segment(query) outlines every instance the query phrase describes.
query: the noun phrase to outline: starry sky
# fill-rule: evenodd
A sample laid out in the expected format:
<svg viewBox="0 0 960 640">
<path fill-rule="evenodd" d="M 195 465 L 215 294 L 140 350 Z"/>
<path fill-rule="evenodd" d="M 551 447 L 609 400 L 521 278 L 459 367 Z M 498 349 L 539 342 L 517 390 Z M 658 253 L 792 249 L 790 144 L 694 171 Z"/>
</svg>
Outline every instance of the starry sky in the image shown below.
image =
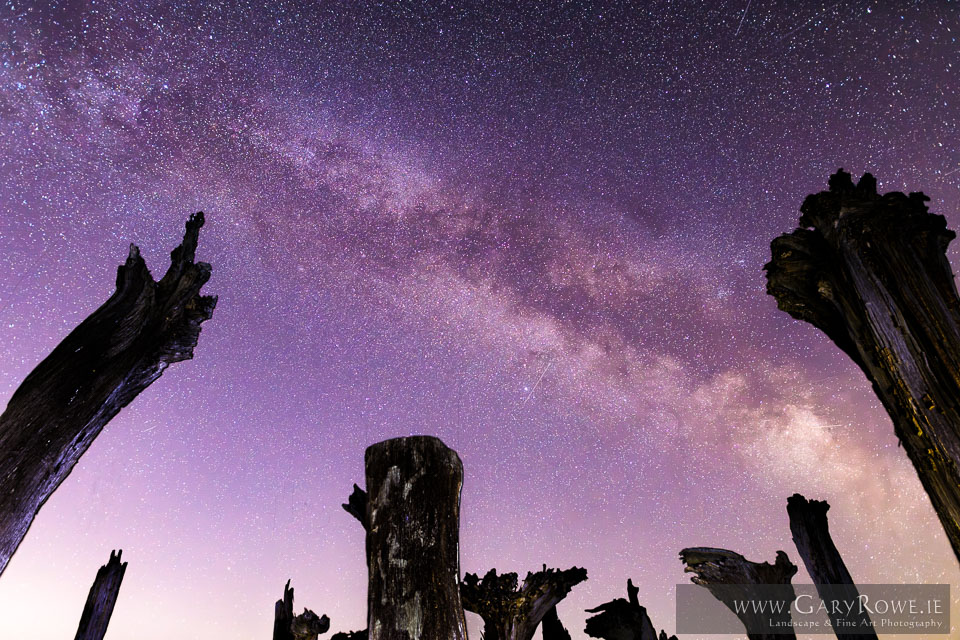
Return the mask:
<svg viewBox="0 0 960 640">
<path fill-rule="evenodd" d="M 107 638 L 267 638 L 284 582 L 292 578 L 297 606 L 330 615 L 333 631 L 365 628 L 364 531 L 340 506 L 363 475 L 364 447 L 386 438 L 420 433 L 440 436 L 465 462 L 461 531 L 462 571 L 587 567 L 590 576 L 558 608 L 573 637 L 583 637 L 584 609 L 621 596 L 631 577 L 657 628 L 675 631 L 674 586 L 687 580 L 676 554 L 684 546 L 721 546 L 769 562 L 783 548 L 797 565 L 784 504 L 792 492 L 830 501 L 832 534 L 857 582 L 960 582 L 957 564 L 915 473 L 861 372 L 820 333 L 780 312 L 764 290 L 770 239 L 795 227 L 803 196 L 821 190 L 836 168 L 876 174 L 881 190 L 925 191 L 953 228 L 960 226 L 960 149 L 957 145 L 960 12 L 954 2 L 784 1 L 590 3 L 290 2 L 3 2 L 0 14 L 0 396 L 5 402 L 33 366 L 112 292 L 116 267 L 136 241 L 155 275 L 163 272 L 191 211 L 208 214 L 197 255 L 215 270 L 204 292 L 221 296 L 191 361 L 176 364 L 109 424 L 41 513 L 0 581 L 0 638 L 54 639 L 73 635 L 91 581 L 112 548 L 122 548 L 129 566 Z"/>
</svg>

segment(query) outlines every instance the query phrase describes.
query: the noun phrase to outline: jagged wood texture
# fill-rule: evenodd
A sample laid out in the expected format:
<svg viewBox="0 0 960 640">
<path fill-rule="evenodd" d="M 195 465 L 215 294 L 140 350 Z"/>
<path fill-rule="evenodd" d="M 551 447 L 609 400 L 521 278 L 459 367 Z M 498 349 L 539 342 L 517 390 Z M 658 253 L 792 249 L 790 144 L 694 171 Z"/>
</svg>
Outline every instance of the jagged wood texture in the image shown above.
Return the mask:
<svg viewBox="0 0 960 640">
<path fill-rule="evenodd" d="M 627 587 L 628 599 L 618 598 L 586 611 L 598 614 L 586 619 L 585 633 L 589 636 L 606 640 L 677 640 L 676 636 L 667 637 L 666 632 L 662 630 L 657 634 L 645 607 L 640 605 L 638 599 L 639 589 L 628 579 Z"/>
<path fill-rule="evenodd" d="M 586 569 L 574 567 L 567 570 L 547 569 L 545 565 L 541 571 L 528 574 L 518 589 L 518 573 L 497 574 L 496 569 L 490 569 L 481 581 L 476 574 L 466 574 L 461 585 L 461 594 L 464 608 L 481 616 L 484 621 L 484 640 L 530 640 L 544 616 L 569 593 L 573 586 L 587 579 Z"/>
<path fill-rule="evenodd" d="M 305 608 L 302 614 L 294 615 L 293 611 L 294 595 L 294 590 L 290 585 L 290 579 L 285 585 L 283 598 L 277 601 L 275 605 L 275 616 L 273 636 L 273 640 L 317 640 L 319 635 L 329 631 L 330 621 L 326 615 L 319 616 L 311 610 Z"/>
<path fill-rule="evenodd" d="M 127 564 L 121 561 L 122 550 L 116 552 L 112 551 L 108 563 L 100 567 L 89 593 L 82 613 L 75 640 L 103 640 L 118 597 Z"/>
<path fill-rule="evenodd" d="M 0 420 L 0 555 L 0 570 L 2 574 L 42 505 L 67 476 L 107 422 L 157 378 L 169 364 L 191 358 L 199 336 L 201 323 L 210 318 L 217 298 L 200 295 L 200 290 L 210 277 L 210 265 L 194 262 L 199 230 L 205 221 L 202 212 L 190 217 L 182 244 L 172 251 L 170 267 L 158 283 L 154 281 L 136 246 L 131 245 L 126 263 L 118 268 L 116 292 L 99 308 L 83 321 L 29 374 L 11 398 Z"/>
<path fill-rule="evenodd" d="M 766 265 L 768 290 L 782 310 L 819 328 L 863 370 L 894 423 L 894 430 L 912 462 L 946 532 L 955 553 L 960 560 L 960 311 L 955 282 L 945 251 L 954 236 L 943 216 L 929 213 L 922 193 L 877 195 L 875 178 L 866 173 L 856 186 L 848 173 L 841 170 L 829 179 L 829 191 L 807 196 L 801 208 L 800 228 L 776 238 L 771 244 L 772 260 Z"/>
<path fill-rule="evenodd" d="M 697 547 L 682 550 L 679 555 L 686 566 L 684 571 L 695 573 L 691 581 L 706 588 L 720 601 L 736 614 L 747 630 L 748 640 L 788 640 L 796 637 L 791 626 L 792 617 L 788 608 L 781 614 L 777 615 L 768 613 L 762 614 L 739 610 L 733 604 L 734 599 L 750 599 L 750 586 L 759 585 L 783 585 L 778 595 L 792 603 L 796 596 L 790 581 L 798 570 L 783 551 L 778 551 L 774 564 L 751 562 L 738 553 L 718 548 Z M 772 619 L 779 628 L 792 630 L 784 633 L 764 633 L 750 632 L 769 624 Z M 730 585 L 744 586 L 743 592 L 731 591 Z"/>
</svg>

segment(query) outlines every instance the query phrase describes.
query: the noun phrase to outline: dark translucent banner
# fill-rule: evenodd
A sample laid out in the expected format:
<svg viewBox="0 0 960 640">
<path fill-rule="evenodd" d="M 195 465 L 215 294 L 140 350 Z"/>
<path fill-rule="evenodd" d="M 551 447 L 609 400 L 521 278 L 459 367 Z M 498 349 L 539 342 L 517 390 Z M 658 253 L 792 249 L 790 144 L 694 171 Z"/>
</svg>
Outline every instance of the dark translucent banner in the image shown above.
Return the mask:
<svg viewBox="0 0 960 640">
<path fill-rule="evenodd" d="M 679 584 L 677 588 L 677 634 L 770 634 L 795 632 L 805 634 L 907 634 L 950 635 L 950 585 L 944 584 L 858 585 L 854 587 L 842 585 L 817 586 L 810 584 L 786 585 L 713 585 L 706 587 L 693 584 Z"/>
</svg>

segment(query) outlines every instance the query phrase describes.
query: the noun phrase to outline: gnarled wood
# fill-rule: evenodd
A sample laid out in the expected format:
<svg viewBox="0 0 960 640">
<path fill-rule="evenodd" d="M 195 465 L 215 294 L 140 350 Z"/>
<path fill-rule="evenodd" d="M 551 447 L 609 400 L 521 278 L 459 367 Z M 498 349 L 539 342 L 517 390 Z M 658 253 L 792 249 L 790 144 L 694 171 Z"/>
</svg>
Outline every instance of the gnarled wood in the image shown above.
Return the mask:
<svg viewBox="0 0 960 640">
<path fill-rule="evenodd" d="M 368 627 L 370 640 L 465 640 L 466 629 L 459 587 L 459 502 L 463 475 L 462 464 L 457 454 L 435 437 L 412 436 L 384 441 L 368 448 L 365 455 L 366 485 L 366 552 L 369 575 L 368 594 Z"/>
<path fill-rule="evenodd" d="M 159 282 L 154 282 L 136 246 L 132 245 L 126 263 L 118 268 L 116 293 L 69 334 L 23 381 L 0 418 L 0 551 L 0 574 L 4 570 L 42 505 L 65 478 L 107 422 L 163 373 L 168 364 L 191 358 L 199 336 L 201 323 L 210 318 L 217 298 L 199 295 L 210 274 L 210 265 L 194 262 L 199 231 L 204 221 L 202 212 L 190 217 L 182 244 L 172 251 L 170 268 Z"/>
<path fill-rule="evenodd" d="M 496 569 L 490 569 L 481 581 L 476 574 L 466 574 L 461 585 L 461 595 L 464 608 L 481 616 L 484 621 L 484 640 L 530 640 L 544 616 L 569 593 L 573 586 L 587 579 L 586 569 L 574 567 L 563 571 L 543 567 L 542 571 L 528 574 L 518 589 L 518 573 L 497 574 Z"/>
<path fill-rule="evenodd" d="M 795 593 L 790 582 L 798 570 L 783 551 L 778 551 L 775 563 L 755 563 L 734 552 L 722 549 L 702 547 L 684 549 L 680 553 L 681 560 L 687 565 L 684 571 L 695 573 L 691 581 L 706 588 L 720 601 L 737 615 L 747 630 L 747 637 L 751 640 L 788 640 L 796 637 L 791 626 L 792 617 L 789 608 L 778 614 L 766 613 L 758 614 L 749 609 L 740 610 L 732 604 L 734 600 L 750 599 L 754 593 L 750 587 L 757 585 L 782 585 L 777 594 L 777 599 L 793 602 Z M 759 633 L 755 631 L 769 625 L 772 619 L 774 628 L 791 630 L 783 633 Z"/>
<path fill-rule="evenodd" d="M 275 603 L 275 618 L 273 636 L 273 640 L 317 640 L 318 636 L 328 631 L 330 626 L 330 619 L 325 615 L 319 616 L 311 610 L 305 608 L 303 613 L 295 616 L 293 612 L 294 592 L 289 579 L 285 586 L 283 598 Z"/>
<path fill-rule="evenodd" d="M 668 637 L 662 629 L 658 635 L 647 613 L 646 608 L 640 605 L 637 597 L 639 590 L 628 578 L 627 589 L 629 599 L 618 598 L 592 609 L 587 609 L 587 613 L 598 613 L 586 620 L 585 633 L 589 636 L 606 640 L 677 640 L 676 636 Z"/>
<path fill-rule="evenodd" d="M 108 563 L 100 567 L 89 593 L 82 613 L 75 640 L 103 640 L 118 597 L 122 581 L 127 565 L 126 561 L 121 563 L 122 550 L 116 552 L 112 551 Z"/>
<path fill-rule="evenodd" d="M 808 196 L 801 207 L 800 228 L 771 242 L 772 259 L 767 265 L 767 292 L 775 298 L 780 309 L 819 328 L 863 370 L 893 421 L 895 431 L 930 498 L 956 555 L 960 559 L 960 326 L 960 302 L 945 250 L 955 235 L 942 216 L 929 213 L 922 193 L 877 195 L 875 178 L 866 173 L 857 186 L 843 170 L 831 177 L 828 191 Z"/>
<path fill-rule="evenodd" d="M 844 602 L 858 602 L 860 594 L 840 554 L 830 537 L 827 515 L 829 504 L 824 501 L 809 501 L 800 494 L 795 494 L 788 499 L 787 508 L 793 540 L 822 600 L 828 602 L 838 599 Z M 868 613 L 857 606 L 847 615 L 841 610 L 828 609 L 828 614 L 839 640 L 877 640 Z M 842 629 L 857 629 L 857 633 L 845 633 Z"/>
</svg>

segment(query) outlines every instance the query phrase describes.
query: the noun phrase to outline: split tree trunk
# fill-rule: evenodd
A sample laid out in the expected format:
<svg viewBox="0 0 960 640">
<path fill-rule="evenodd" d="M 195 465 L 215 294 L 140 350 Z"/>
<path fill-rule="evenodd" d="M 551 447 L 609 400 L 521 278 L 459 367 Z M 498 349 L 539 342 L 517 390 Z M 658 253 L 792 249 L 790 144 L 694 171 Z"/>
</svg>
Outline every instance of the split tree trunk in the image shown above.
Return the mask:
<svg viewBox="0 0 960 640">
<path fill-rule="evenodd" d="M 657 634 L 645 607 L 639 605 L 638 596 L 639 589 L 628 579 L 627 588 L 628 600 L 618 598 L 587 611 L 598 614 L 587 619 L 585 633 L 589 636 L 606 640 L 677 640 L 676 636 L 667 637 L 666 632 L 662 630 Z"/>
<path fill-rule="evenodd" d="M 163 373 L 168 364 L 191 358 L 200 332 L 200 324 L 211 317 L 217 298 L 199 295 L 201 287 L 210 277 L 210 265 L 194 262 L 199 230 L 205 221 L 201 212 L 189 219 L 183 241 L 172 253 L 171 265 L 159 283 L 154 281 L 136 247 L 132 245 L 126 263 L 118 269 L 116 292 L 62 341 L 23 381 L 0 418 L 0 551 L 1 574 L 29 528 L 38 510 L 66 477 L 106 423 Z"/>
<path fill-rule="evenodd" d="M 122 551 L 112 551 L 108 563 L 100 567 L 94 582 L 90 590 L 82 613 L 75 640 L 103 640 L 118 597 L 122 581 L 127 566 L 126 562 L 121 563 L 121 557 Z"/>
<path fill-rule="evenodd" d="M 491 568 L 481 581 L 476 574 L 466 574 L 461 585 L 461 594 L 465 609 L 481 616 L 484 621 L 484 640 L 530 640 L 543 619 L 570 591 L 572 587 L 587 579 L 587 570 L 575 567 L 562 571 L 544 567 L 543 571 L 528 573 L 518 590 L 518 573 L 497 574 L 496 570 Z"/>
<path fill-rule="evenodd" d="M 807 197 L 801 208 L 800 228 L 772 241 L 772 261 L 766 265 L 769 294 L 775 297 L 780 309 L 819 328 L 863 370 L 893 421 L 894 428 L 938 514 L 955 554 L 960 557 L 960 307 L 953 275 L 944 251 L 955 236 L 942 216 L 928 213 L 923 193 L 877 195 L 875 179 L 867 173 L 855 187 L 848 173 L 841 171 L 830 178 L 829 191 Z"/>
<path fill-rule="evenodd" d="M 853 603 L 859 602 L 859 592 L 839 553 L 830 536 L 827 515 L 829 504 L 824 501 L 809 501 L 800 494 L 795 494 L 788 499 L 787 508 L 793 540 L 823 602 L 838 600 Z M 849 614 L 829 609 L 828 614 L 837 636 L 840 640 L 876 640 L 876 633 L 870 631 L 873 627 L 867 612 L 856 606 Z M 844 633 L 841 629 L 858 629 L 857 633 Z"/>
<path fill-rule="evenodd" d="M 740 601 L 754 599 L 759 594 L 750 587 L 764 585 L 763 599 L 773 597 L 791 604 L 795 598 L 795 593 L 790 581 L 798 570 L 783 551 L 778 551 L 775 563 L 755 563 L 734 552 L 715 548 L 699 547 L 685 549 L 680 552 L 681 559 L 687 566 L 684 571 L 697 574 L 690 581 L 707 588 L 720 601 L 736 614 L 746 628 L 748 640 L 789 640 L 796 637 L 792 629 L 792 617 L 788 606 L 780 613 L 754 613 L 748 608 L 739 610 L 734 604 L 735 600 Z M 757 632 L 766 627 L 790 630 L 787 632 Z M 773 593 L 774 585 L 781 586 Z"/>
<path fill-rule="evenodd" d="M 459 588 L 459 505 L 463 474 L 462 464 L 457 454 L 435 437 L 414 436 L 388 440 L 368 447 L 365 458 L 367 496 L 365 517 L 367 562 L 369 574 L 368 597 L 368 627 L 370 640 L 466 640 L 465 623 Z"/>
</svg>

